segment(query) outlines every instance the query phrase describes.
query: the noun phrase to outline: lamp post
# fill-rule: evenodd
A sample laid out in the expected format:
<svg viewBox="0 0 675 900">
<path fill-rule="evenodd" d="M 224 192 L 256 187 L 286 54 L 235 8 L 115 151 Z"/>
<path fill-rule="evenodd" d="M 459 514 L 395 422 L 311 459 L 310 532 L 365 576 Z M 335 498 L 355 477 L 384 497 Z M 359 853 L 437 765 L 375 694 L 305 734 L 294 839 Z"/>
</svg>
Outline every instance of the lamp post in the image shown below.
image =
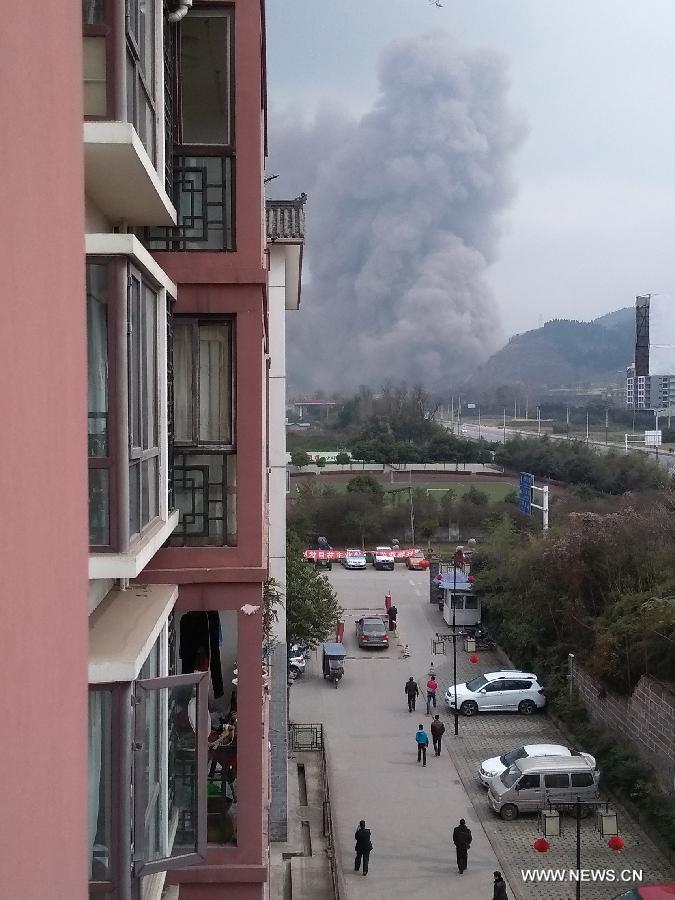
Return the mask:
<svg viewBox="0 0 675 900">
<path fill-rule="evenodd" d="M 452 614 L 453 650 L 453 674 L 454 696 L 454 735 L 458 736 L 458 718 L 457 695 L 457 665 L 456 642 L 456 599 L 457 565 L 463 566 L 464 562 L 464 555 L 459 547 L 453 556 L 453 592 L 451 600 Z"/>
<path fill-rule="evenodd" d="M 506 444 L 506 410 L 504 407 L 503 412 L 503 443 Z"/>
<path fill-rule="evenodd" d="M 537 406 L 537 432 L 539 436 L 541 433 L 541 413 L 540 406 Z"/>
</svg>

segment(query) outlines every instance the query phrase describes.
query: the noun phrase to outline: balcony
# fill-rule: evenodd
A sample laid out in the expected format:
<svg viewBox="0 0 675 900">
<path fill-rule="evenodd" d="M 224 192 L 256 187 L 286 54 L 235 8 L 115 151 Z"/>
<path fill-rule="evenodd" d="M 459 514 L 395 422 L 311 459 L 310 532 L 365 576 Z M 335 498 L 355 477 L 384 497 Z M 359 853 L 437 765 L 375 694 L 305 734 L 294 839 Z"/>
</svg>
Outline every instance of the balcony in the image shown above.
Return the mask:
<svg viewBox="0 0 675 900">
<path fill-rule="evenodd" d="M 85 192 L 106 218 L 113 222 L 125 222 L 131 225 L 173 225 L 176 221 L 176 211 L 146 150 L 131 123 L 125 122 L 93 122 L 84 123 Z"/>
<path fill-rule="evenodd" d="M 144 230 L 142 237 L 147 249 L 163 251 L 179 250 L 226 251 L 234 249 L 234 235 L 232 211 L 233 187 L 233 162 L 230 150 L 218 150 L 207 155 L 203 151 L 197 154 L 189 150 L 178 150 L 173 157 L 173 201 L 178 213 L 177 224 L 172 228 L 150 228 Z"/>
</svg>

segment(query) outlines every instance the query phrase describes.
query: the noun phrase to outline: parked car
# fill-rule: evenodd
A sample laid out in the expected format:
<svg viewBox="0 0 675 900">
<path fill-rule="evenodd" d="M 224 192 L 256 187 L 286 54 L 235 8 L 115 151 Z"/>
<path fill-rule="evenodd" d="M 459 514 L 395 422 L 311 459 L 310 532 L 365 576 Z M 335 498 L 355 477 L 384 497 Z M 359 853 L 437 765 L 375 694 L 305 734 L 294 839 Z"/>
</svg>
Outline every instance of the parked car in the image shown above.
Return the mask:
<svg viewBox="0 0 675 900">
<path fill-rule="evenodd" d="M 575 752 L 562 745 L 550 744 L 528 744 L 510 751 L 500 756 L 484 760 L 479 768 L 479 777 L 484 786 L 489 787 L 491 778 L 500 775 L 518 760 L 530 757 L 543 757 L 554 756 L 559 757 L 579 755 L 588 761 L 592 768 L 596 768 L 596 760 L 591 754 Z"/>
<path fill-rule="evenodd" d="M 487 712 L 507 710 L 513 710 L 525 715 L 531 715 L 546 704 L 545 693 L 534 674 L 513 670 L 505 670 L 486 673 L 456 686 L 458 711 L 467 716 L 472 716 L 480 712 Z M 450 709 L 454 709 L 455 685 L 450 685 L 445 695 L 446 704 Z"/>
<path fill-rule="evenodd" d="M 364 553 L 359 550 L 350 550 L 346 550 L 346 556 L 340 561 L 345 569 L 365 569 L 367 565 L 367 561 Z"/>
<path fill-rule="evenodd" d="M 658 884 L 641 884 L 620 895 L 615 896 L 612 900 L 673 900 L 675 897 L 675 881 L 671 882 Z"/>
<path fill-rule="evenodd" d="M 384 545 L 376 547 L 373 558 L 373 567 L 377 570 L 394 570 L 394 560 L 392 548 L 389 546 Z"/>
<path fill-rule="evenodd" d="M 429 562 L 423 553 L 419 552 L 405 558 L 405 563 L 408 569 L 413 570 L 426 570 L 429 566 Z"/>
<path fill-rule="evenodd" d="M 565 757 L 530 757 L 518 760 L 500 775 L 491 780 L 488 792 L 488 800 L 493 810 L 506 820 L 514 820 L 521 812 L 536 812 L 550 802 L 553 807 L 573 804 L 579 799 L 585 804 L 598 800 L 600 772 L 581 756 Z M 590 808 L 587 804 L 583 810 L 584 814 L 588 814 Z"/>
<path fill-rule="evenodd" d="M 363 617 L 356 621 L 356 632 L 358 645 L 365 648 L 376 647 L 388 647 L 388 636 L 387 629 L 382 618 L 378 617 Z"/>
</svg>

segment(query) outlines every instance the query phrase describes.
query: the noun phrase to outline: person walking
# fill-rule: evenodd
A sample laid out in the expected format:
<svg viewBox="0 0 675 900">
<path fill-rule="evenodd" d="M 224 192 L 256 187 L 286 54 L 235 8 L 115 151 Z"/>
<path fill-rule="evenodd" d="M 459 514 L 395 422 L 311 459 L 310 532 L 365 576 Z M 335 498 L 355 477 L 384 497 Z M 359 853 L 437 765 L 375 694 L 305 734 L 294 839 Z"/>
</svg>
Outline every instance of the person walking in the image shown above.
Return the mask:
<svg viewBox="0 0 675 900">
<path fill-rule="evenodd" d="M 429 738 L 422 724 L 419 724 L 417 734 L 416 732 L 417 754 L 417 758 L 418 764 L 421 760 L 426 768 L 426 753 L 429 742 Z"/>
<path fill-rule="evenodd" d="M 458 826 L 453 829 L 453 842 L 455 846 L 458 870 L 460 874 L 463 874 L 467 867 L 468 855 L 468 851 L 472 841 L 472 835 L 470 829 L 466 826 L 465 819 L 461 818 Z"/>
<path fill-rule="evenodd" d="M 355 861 L 354 868 L 357 873 L 363 864 L 363 876 L 368 874 L 370 852 L 372 851 L 371 831 L 366 826 L 365 820 L 360 820 L 359 825 L 355 833 Z"/>
<path fill-rule="evenodd" d="M 434 708 L 436 708 L 436 693 L 438 685 L 432 672 L 426 686 L 427 693 L 426 694 L 426 705 L 427 707 L 426 712 L 428 716 L 430 713 L 430 707 L 432 703 Z"/>
<path fill-rule="evenodd" d="M 445 731 L 444 723 L 441 721 L 438 714 L 436 713 L 430 727 L 434 749 L 436 757 L 441 755 L 441 745 L 442 737 Z"/>
<path fill-rule="evenodd" d="M 408 708 L 410 713 L 415 710 L 416 703 L 416 699 L 419 694 L 419 689 L 417 683 L 411 675 L 404 687 L 404 692 L 406 693 L 408 702 Z"/>
<path fill-rule="evenodd" d="M 506 890 L 506 885 L 504 880 L 500 871 L 494 871 L 494 891 L 492 900 L 508 900 L 508 896 Z"/>
</svg>

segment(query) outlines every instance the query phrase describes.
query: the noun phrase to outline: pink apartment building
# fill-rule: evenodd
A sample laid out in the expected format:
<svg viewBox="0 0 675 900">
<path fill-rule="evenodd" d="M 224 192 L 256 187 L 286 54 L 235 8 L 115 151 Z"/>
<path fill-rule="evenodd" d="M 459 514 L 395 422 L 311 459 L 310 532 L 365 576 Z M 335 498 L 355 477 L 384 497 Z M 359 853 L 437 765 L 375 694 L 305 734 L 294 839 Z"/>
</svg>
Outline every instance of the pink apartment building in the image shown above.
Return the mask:
<svg viewBox="0 0 675 900">
<path fill-rule="evenodd" d="M 268 577 L 269 428 L 282 440 L 269 415 L 269 374 L 275 338 L 271 335 L 263 178 L 265 139 L 264 4 L 253 0 L 82 0 L 81 10 L 21 5 L 0 31 L 4 78 L 0 91 L 3 155 L 13 173 L 4 183 L 2 322 L 3 420 L 10 459 L 3 476 L 3 556 L 3 676 L 16 687 L 5 723 L 0 877 L 7 896 L 144 900 L 266 896 L 268 871 L 269 745 L 267 719 L 268 666 L 263 654 L 264 585 Z M 298 229 L 273 236 L 297 280 L 277 302 L 297 308 L 302 240 Z M 39 59 L 44 78 L 26 79 L 26 58 Z M 277 502 L 276 527 L 283 528 L 282 505 Z M 85 487 L 88 467 L 88 549 Z"/>
</svg>

